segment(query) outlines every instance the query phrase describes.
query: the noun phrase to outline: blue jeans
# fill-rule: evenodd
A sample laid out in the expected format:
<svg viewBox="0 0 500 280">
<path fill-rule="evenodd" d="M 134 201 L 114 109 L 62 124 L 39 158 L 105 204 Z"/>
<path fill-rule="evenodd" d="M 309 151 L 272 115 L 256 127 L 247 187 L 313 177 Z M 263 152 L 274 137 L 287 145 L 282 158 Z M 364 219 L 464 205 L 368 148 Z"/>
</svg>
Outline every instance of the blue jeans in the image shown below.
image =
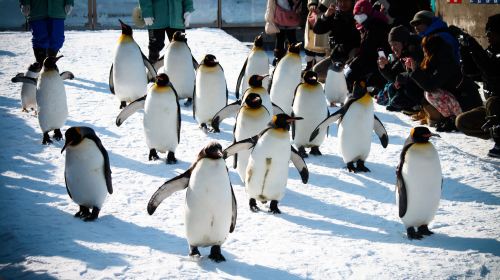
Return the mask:
<svg viewBox="0 0 500 280">
<path fill-rule="evenodd" d="M 65 39 L 64 32 L 64 19 L 56 19 L 48 18 L 45 19 L 30 21 L 30 25 L 32 30 L 32 44 L 33 48 L 49 49 L 56 52 L 62 47 Z"/>
</svg>

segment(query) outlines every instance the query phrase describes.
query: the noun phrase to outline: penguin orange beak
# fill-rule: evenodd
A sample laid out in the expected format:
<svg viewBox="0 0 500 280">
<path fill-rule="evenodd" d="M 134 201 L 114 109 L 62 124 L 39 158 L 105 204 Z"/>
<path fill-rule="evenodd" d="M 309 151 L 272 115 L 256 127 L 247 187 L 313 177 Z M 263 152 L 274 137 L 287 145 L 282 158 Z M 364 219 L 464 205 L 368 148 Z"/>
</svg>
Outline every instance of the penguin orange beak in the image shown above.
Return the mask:
<svg viewBox="0 0 500 280">
<path fill-rule="evenodd" d="M 300 117 L 291 117 L 285 121 L 288 123 L 291 123 L 295 121 L 296 120 L 301 120 L 304 118 Z"/>
<path fill-rule="evenodd" d="M 61 151 L 61 155 L 63 152 L 66 148 L 66 147 L 72 143 L 72 141 L 67 142 L 67 140 Z"/>
<path fill-rule="evenodd" d="M 433 136 L 441 138 L 441 136 L 439 134 L 435 133 L 431 133 L 430 136 Z"/>
</svg>

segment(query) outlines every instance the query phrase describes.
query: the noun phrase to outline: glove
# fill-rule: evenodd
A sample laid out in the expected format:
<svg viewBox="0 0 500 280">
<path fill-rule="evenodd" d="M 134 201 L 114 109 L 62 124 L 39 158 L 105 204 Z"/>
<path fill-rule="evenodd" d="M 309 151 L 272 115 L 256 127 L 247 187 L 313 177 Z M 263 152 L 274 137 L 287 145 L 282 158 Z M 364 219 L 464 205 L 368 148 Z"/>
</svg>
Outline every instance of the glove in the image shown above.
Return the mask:
<svg viewBox="0 0 500 280">
<path fill-rule="evenodd" d="M 21 10 L 22 14 L 26 17 L 28 17 L 30 13 L 30 5 L 21 5 Z"/>
<path fill-rule="evenodd" d="M 190 22 L 191 14 L 190 12 L 185 12 L 183 18 L 184 16 L 184 25 L 185 27 L 189 27 Z"/>
<path fill-rule="evenodd" d="M 65 5 L 65 11 L 66 15 L 69 15 L 71 12 L 73 8 L 73 6 L 71 5 Z"/>
<path fill-rule="evenodd" d="M 144 21 L 147 26 L 153 25 L 154 21 L 154 18 L 152 17 L 148 17 L 144 18 Z"/>
</svg>

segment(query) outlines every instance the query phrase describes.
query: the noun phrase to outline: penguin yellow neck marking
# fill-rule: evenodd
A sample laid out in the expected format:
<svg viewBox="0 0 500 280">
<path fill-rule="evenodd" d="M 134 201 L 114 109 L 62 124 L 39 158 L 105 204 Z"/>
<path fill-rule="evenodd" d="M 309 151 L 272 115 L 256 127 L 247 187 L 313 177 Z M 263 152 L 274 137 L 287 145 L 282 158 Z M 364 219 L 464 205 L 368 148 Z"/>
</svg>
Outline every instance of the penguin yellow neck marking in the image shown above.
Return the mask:
<svg viewBox="0 0 500 280">
<path fill-rule="evenodd" d="M 276 136 L 281 138 L 285 137 L 289 137 L 289 131 L 285 129 L 281 128 L 275 128 L 271 130 Z"/>
<path fill-rule="evenodd" d="M 168 86 L 159 86 L 155 84 L 152 89 L 154 91 L 157 93 L 165 93 L 169 91 L 170 87 Z"/>
<path fill-rule="evenodd" d="M 118 40 L 119 43 L 126 43 L 133 42 L 134 40 L 132 36 L 128 35 L 121 34 L 121 35 Z"/>
<path fill-rule="evenodd" d="M 304 90 L 312 91 L 312 90 L 316 88 L 319 84 L 311 85 L 313 84 L 304 83 L 301 85 Z"/>
<path fill-rule="evenodd" d="M 285 55 L 287 56 L 296 57 L 300 58 L 300 55 L 296 53 L 289 52 Z"/>
<path fill-rule="evenodd" d="M 372 98 L 368 92 L 362 97 L 356 101 L 363 105 L 367 105 L 373 102 L 372 99 Z"/>
<path fill-rule="evenodd" d="M 212 72 L 216 72 L 218 69 L 217 64 L 216 66 L 212 66 L 200 65 L 200 66 L 199 70 L 203 72 L 208 72 L 208 73 Z"/>
<path fill-rule="evenodd" d="M 262 51 L 265 50 L 261 47 L 253 46 L 252 49 L 252 51 Z"/>
<path fill-rule="evenodd" d="M 411 146 L 414 147 L 416 149 L 425 149 L 429 147 L 429 145 L 433 145 L 429 142 L 425 142 L 427 143 L 415 143 Z"/>
</svg>

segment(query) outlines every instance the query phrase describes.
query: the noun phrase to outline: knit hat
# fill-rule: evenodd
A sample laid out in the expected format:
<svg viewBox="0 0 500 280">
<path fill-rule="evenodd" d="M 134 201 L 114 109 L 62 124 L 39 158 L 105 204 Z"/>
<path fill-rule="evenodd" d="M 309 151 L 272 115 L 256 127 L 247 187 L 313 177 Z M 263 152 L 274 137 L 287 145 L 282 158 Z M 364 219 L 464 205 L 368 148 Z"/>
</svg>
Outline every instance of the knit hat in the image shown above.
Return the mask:
<svg viewBox="0 0 500 280">
<path fill-rule="evenodd" d="M 388 35 L 388 41 L 391 42 L 395 41 L 398 42 L 404 43 L 408 41 L 410 36 L 410 32 L 409 31 L 405 26 L 401 25 L 398 26 L 394 27 L 393 27 L 390 31 Z"/>
<path fill-rule="evenodd" d="M 493 32 L 500 33 L 500 14 L 497 14 L 489 17 L 485 27 L 485 30 Z"/>
<path fill-rule="evenodd" d="M 371 4 L 370 1 L 366 0 L 359 0 L 355 3 L 354 7 L 353 12 L 354 15 L 359 14 L 364 14 L 369 15 L 371 14 L 373 9 Z"/>
<path fill-rule="evenodd" d="M 434 17 L 434 13 L 430 11 L 426 10 L 424 10 L 417 12 L 414 16 L 414 18 L 410 21 L 410 25 L 415 26 L 422 23 L 428 25 L 430 25 L 431 24 Z"/>
</svg>

